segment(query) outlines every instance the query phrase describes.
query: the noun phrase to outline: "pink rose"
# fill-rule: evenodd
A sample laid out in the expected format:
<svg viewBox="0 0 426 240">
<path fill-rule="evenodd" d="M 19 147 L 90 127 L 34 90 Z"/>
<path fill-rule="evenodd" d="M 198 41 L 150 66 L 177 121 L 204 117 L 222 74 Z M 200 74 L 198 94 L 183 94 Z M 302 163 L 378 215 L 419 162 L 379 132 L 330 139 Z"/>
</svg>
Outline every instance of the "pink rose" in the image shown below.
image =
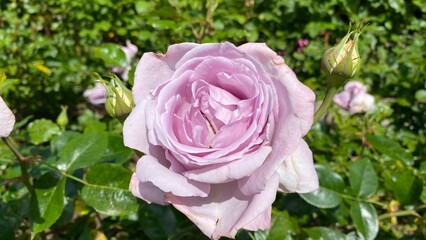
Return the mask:
<svg viewBox="0 0 426 240">
<path fill-rule="evenodd" d="M 13 129 L 13 127 L 15 123 L 15 117 L 11 110 L 8 107 L 2 98 L 0 96 L 0 137 L 3 138 L 8 137 Z"/>
<path fill-rule="evenodd" d="M 333 101 L 337 104 L 344 109 L 349 111 L 351 115 L 357 113 L 367 112 L 373 108 L 374 104 L 374 97 L 367 93 L 367 87 L 360 82 L 356 81 L 349 81 L 344 87 L 344 91 L 334 96 Z"/>
<path fill-rule="evenodd" d="M 125 145 L 146 154 L 139 159 L 129 187 L 134 195 L 149 203 L 172 204 L 198 226 L 204 234 L 213 239 L 218 239 L 222 236 L 234 237 L 238 229 L 256 230 L 271 228 L 271 206 L 278 190 L 289 192 L 309 192 L 318 188 L 318 180 L 313 164 L 312 153 L 302 137 L 310 130 L 313 120 L 315 95 L 310 89 L 298 81 L 292 70 L 285 64 L 283 59 L 262 43 L 249 43 L 238 47 L 226 42 L 205 44 L 183 43 L 170 46 L 166 54 L 145 53 L 136 68 L 133 95 L 136 106 L 125 121 L 123 132 Z"/>
<path fill-rule="evenodd" d="M 126 46 L 122 46 L 120 47 L 121 49 L 125 54 L 127 61 L 128 65 L 125 67 L 113 67 L 112 69 L 115 73 L 120 74 L 121 78 L 125 81 L 129 80 L 128 79 L 128 74 L 131 69 L 131 64 L 132 60 L 135 56 L 138 50 L 137 46 L 133 44 L 132 44 L 130 40 L 126 40 Z"/>
<path fill-rule="evenodd" d="M 83 94 L 83 96 L 87 98 L 88 101 L 92 104 L 97 105 L 104 104 L 106 100 L 107 95 L 107 91 L 106 88 L 103 83 L 99 82 L 96 82 L 95 87 L 86 90 Z"/>
</svg>

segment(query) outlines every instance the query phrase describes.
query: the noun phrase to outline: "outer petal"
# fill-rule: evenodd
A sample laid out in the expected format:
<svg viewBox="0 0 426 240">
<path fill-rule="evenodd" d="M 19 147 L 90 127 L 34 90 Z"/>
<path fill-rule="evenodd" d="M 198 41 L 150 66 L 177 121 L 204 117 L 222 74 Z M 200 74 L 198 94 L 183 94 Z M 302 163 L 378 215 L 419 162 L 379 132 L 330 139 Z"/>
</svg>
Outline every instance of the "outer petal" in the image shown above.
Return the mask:
<svg viewBox="0 0 426 240">
<path fill-rule="evenodd" d="M 271 205 L 275 199 L 278 182 L 278 175 L 274 174 L 268 181 L 264 190 L 258 194 L 251 196 L 246 196 L 240 192 L 236 181 L 224 184 L 213 185 L 209 196 L 205 198 L 183 198 L 171 196 L 167 199 L 180 211 L 184 214 L 200 228 L 203 233 L 213 239 L 218 239 L 223 236 L 233 238 L 239 228 L 247 228 L 251 230 L 264 229 L 270 226 L 270 218 L 265 217 L 265 213 L 269 210 Z"/>
<path fill-rule="evenodd" d="M 313 91 L 299 81 L 293 71 L 285 64 L 284 59 L 273 51 L 263 43 L 248 43 L 237 47 L 241 50 L 257 60 L 265 66 L 265 70 L 283 84 L 287 90 L 288 98 L 292 100 L 294 114 L 301 122 L 300 127 L 304 136 L 309 131 L 312 125 L 313 121 L 315 95 Z"/>
<path fill-rule="evenodd" d="M 271 147 L 267 146 L 262 146 L 259 150 L 254 153 L 246 154 L 239 160 L 227 163 L 212 166 L 190 171 L 184 173 L 185 176 L 189 178 L 200 182 L 209 183 L 223 183 L 238 179 L 251 174 L 255 170 L 263 163 L 271 151 Z"/>
<path fill-rule="evenodd" d="M 157 54 L 150 52 L 144 54 L 138 64 L 135 72 L 134 85 L 132 90 L 135 104 L 137 104 L 143 99 L 150 95 L 150 91 L 154 89 L 161 84 L 170 80 L 175 70 L 175 65 L 178 60 L 187 52 L 198 45 L 193 43 L 184 43 L 172 45 L 168 48 L 168 52 L 165 54 Z"/>
<path fill-rule="evenodd" d="M 273 150 L 269 157 L 261 167 L 250 176 L 240 180 L 239 184 L 244 194 L 249 195 L 255 194 L 263 189 L 265 181 L 271 177 L 276 171 L 283 161 L 285 157 L 291 155 L 298 147 L 301 139 L 310 129 L 313 122 L 315 94 L 307 87 L 299 82 L 293 71 L 285 64 L 282 58 L 263 44 L 255 43 L 240 45 L 240 49 L 260 62 L 264 63 L 265 68 L 269 73 L 275 86 L 277 97 L 278 106 L 276 119 L 275 132 L 271 141 Z"/>
<path fill-rule="evenodd" d="M 315 170 L 313 162 L 312 153 L 305 141 L 302 140 L 297 150 L 291 155 L 287 157 L 278 169 L 278 172 L 280 176 L 280 181 L 279 190 L 286 192 L 296 192 L 303 193 L 310 192 L 316 190 L 319 186 L 317 174 Z"/>
<path fill-rule="evenodd" d="M 210 189 L 210 185 L 196 182 L 192 180 L 189 180 L 183 176 L 170 170 L 166 167 L 161 164 L 158 160 L 153 157 L 149 155 L 144 155 L 137 163 L 136 173 L 137 179 L 141 182 L 151 182 L 155 186 L 165 192 L 169 192 L 176 196 L 189 197 L 206 197 L 209 193 Z"/>
<path fill-rule="evenodd" d="M 9 109 L 3 99 L 0 96 L 0 137 L 8 137 L 13 129 L 13 127 L 15 123 L 15 117 L 11 110 Z"/>
<path fill-rule="evenodd" d="M 148 99 L 143 99 L 139 104 L 135 106 L 135 107 L 127 118 L 124 123 L 123 130 L 124 145 L 142 152 L 148 154 L 150 145 L 148 141 L 147 118 L 154 118 L 154 113 L 147 110 L 147 106 L 149 106 L 148 102 L 153 102 Z"/>
<path fill-rule="evenodd" d="M 137 178 L 135 172 L 132 176 L 130 184 L 129 189 L 135 197 L 137 197 L 144 200 L 148 203 L 154 203 L 162 205 L 166 205 L 165 198 L 165 193 L 160 189 L 154 185 L 150 182 L 140 182 Z"/>
</svg>

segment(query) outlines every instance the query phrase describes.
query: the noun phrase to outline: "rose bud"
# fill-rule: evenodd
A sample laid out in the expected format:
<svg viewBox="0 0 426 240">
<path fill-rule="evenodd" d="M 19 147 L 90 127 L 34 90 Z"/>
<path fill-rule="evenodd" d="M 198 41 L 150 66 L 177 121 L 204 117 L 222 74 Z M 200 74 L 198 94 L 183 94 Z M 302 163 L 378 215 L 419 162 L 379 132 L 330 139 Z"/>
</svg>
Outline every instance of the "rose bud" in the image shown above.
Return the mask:
<svg viewBox="0 0 426 240">
<path fill-rule="evenodd" d="M 106 88 L 108 93 L 107 98 L 105 103 L 106 111 L 112 116 L 120 120 L 124 120 L 128 116 L 132 109 L 134 105 L 133 100 L 132 93 L 124 84 L 118 77 L 114 76 L 109 82 L 105 83 Z"/>
<path fill-rule="evenodd" d="M 69 122 L 67 115 L 67 112 L 68 106 L 61 106 L 61 112 L 58 116 L 56 121 L 58 125 L 59 125 L 62 130 L 65 130 L 65 128 Z"/>
<path fill-rule="evenodd" d="M 339 44 L 332 48 L 326 51 L 321 62 L 322 70 L 326 73 L 327 77 L 327 87 L 338 87 L 344 84 L 346 80 L 352 77 L 359 71 L 361 64 L 361 60 L 359 55 L 358 46 L 358 39 L 361 32 L 357 30 L 350 32 L 343 38 Z M 351 38 L 353 35 L 353 39 Z"/>
</svg>

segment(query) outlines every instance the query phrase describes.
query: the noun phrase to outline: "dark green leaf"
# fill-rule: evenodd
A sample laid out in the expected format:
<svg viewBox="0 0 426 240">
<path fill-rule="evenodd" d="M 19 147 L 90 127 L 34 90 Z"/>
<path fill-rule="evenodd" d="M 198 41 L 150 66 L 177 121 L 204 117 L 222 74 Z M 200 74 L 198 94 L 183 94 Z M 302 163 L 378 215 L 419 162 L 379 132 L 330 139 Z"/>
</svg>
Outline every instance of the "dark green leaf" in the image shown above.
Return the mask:
<svg viewBox="0 0 426 240">
<path fill-rule="evenodd" d="M 173 233 L 173 232 L 177 226 L 177 221 L 176 217 L 172 211 L 169 206 L 161 206 L 153 204 L 144 204 L 139 214 L 139 220 L 144 232 L 150 239 L 155 240 L 167 239 L 168 236 Z"/>
<path fill-rule="evenodd" d="M 34 185 L 35 191 L 35 195 L 31 196 L 30 219 L 32 226 L 32 238 L 36 234 L 44 230 L 49 227 L 58 220 L 59 216 L 60 217 L 64 207 L 65 197 L 65 183 L 66 179 L 53 172 L 48 172 L 41 177 Z"/>
<path fill-rule="evenodd" d="M 406 205 L 413 204 L 418 201 L 421 195 L 423 188 L 423 181 L 419 178 L 408 171 L 396 174 L 396 181 L 392 186 L 393 191 L 397 199 L 401 204 Z"/>
<path fill-rule="evenodd" d="M 132 172 L 122 166 L 109 164 L 100 164 L 91 168 L 86 175 L 86 181 L 91 185 L 85 185 L 82 190 L 82 197 L 85 202 L 99 212 L 107 215 L 114 216 L 131 214 L 137 212 L 138 206 L 136 199 L 128 189 Z"/>
<path fill-rule="evenodd" d="M 39 119 L 34 121 L 29 124 L 28 129 L 29 135 L 32 143 L 36 145 L 49 141 L 53 136 L 58 134 L 61 132 L 59 127 L 54 123 L 50 120 L 44 119 Z"/>
<path fill-rule="evenodd" d="M 320 208 L 333 208 L 338 206 L 341 202 L 341 198 L 338 193 L 343 192 L 345 187 L 344 182 L 340 175 L 334 172 L 325 166 L 321 165 L 316 165 L 315 167 L 319 178 L 320 188 L 316 191 L 311 193 L 299 194 L 303 199 L 310 204 Z"/>
<path fill-rule="evenodd" d="M 407 165 L 412 165 L 414 161 L 412 156 L 403 148 L 401 146 L 398 142 L 386 137 L 371 135 L 371 134 L 367 136 L 367 140 L 373 145 L 375 149 L 381 153 L 387 155 L 393 159 L 396 160 L 400 160 L 404 161 Z"/>
<path fill-rule="evenodd" d="M 366 240 L 373 239 L 376 237 L 379 229 L 379 225 L 378 218 L 376 210 L 372 204 L 363 202 L 353 202 L 351 206 L 351 217 L 357 230 Z"/>
<path fill-rule="evenodd" d="M 107 65 L 114 66 L 125 67 L 128 63 L 125 55 L 118 44 L 109 43 L 105 43 L 98 46 L 94 48 L 93 54 L 95 58 L 98 58 L 103 60 Z"/>
<path fill-rule="evenodd" d="M 361 159 L 351 164 L 349 168 L 350 172 L 349 178 L 352 190 L 356 195 L 364 198 L 368 198 L 376 192 L 378 185 L 378 180 L 377 175 L 371 163 L 368 159 Z"/>
<path fill-rule="evenodd" d="M 106 134 L 94 133 L 91 132 L 77 137 L 70 141 L 60 150 L 58 154 L 60 158 L 57 164 L 59 169 L 65 171 L 72 172 L 77 169 L 80 168 L 91 166 L 100 162 L 100 160 L 107 147 L 108 141 Z"/>
<path fill-rule="evenodd" d="M 308 234 L 311 239 L 321 239 L 328 240 L 326 239 L 341 240 L 346 240 L 346 235 L 338 231 L 334 230 L 330 228 L 324 227 L 311 227 L 313 228 L 308 228 L 303 230 Z"/>
</svg>

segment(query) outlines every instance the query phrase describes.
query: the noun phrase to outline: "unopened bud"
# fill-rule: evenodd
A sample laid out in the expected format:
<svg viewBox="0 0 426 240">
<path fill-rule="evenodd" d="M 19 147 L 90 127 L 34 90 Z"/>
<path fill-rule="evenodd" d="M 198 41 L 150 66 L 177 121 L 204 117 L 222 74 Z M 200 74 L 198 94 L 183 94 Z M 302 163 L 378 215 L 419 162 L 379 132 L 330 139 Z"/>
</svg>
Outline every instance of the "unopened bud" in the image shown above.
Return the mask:
<svg viewBox="0 0 426 240">
<path fill-rule="evenodd" d="M 355 75 L 359 71 L 361 64 L 361 60 L 358 49 L 358 41 L 361 31 L 358 29 L 347 33 L 345 37 L 341 41 L 338 45 L 326 51 L 324 55 L 321 63 L 322 69 L 327 75 L 327 83 L 328 87 L 338 87 L 344 84 L 347 80 Z"/>
<path fill-rule="evenodd" d="M 68 107 L 66 106 L 61 106 L 61 112 L 58 116 L 56 122 L 60 127 L 63 130 L 65 130 L 65 128 L 68 124 L 69 122 L 67 114 L 67 111 Z"/>
<path fill-rule="evenodd" d="M 134 105 L 132 93 L 118 77 L 115 76 L 111 78 L 110 82 L 105 83 L 106 88 L 108 93 L 107 98 L 105 103 L 106 111 L 112 116 L 119 119 L 120 121 L 124 121 L 124 120 L 130 113 Z"/>
</svg>

